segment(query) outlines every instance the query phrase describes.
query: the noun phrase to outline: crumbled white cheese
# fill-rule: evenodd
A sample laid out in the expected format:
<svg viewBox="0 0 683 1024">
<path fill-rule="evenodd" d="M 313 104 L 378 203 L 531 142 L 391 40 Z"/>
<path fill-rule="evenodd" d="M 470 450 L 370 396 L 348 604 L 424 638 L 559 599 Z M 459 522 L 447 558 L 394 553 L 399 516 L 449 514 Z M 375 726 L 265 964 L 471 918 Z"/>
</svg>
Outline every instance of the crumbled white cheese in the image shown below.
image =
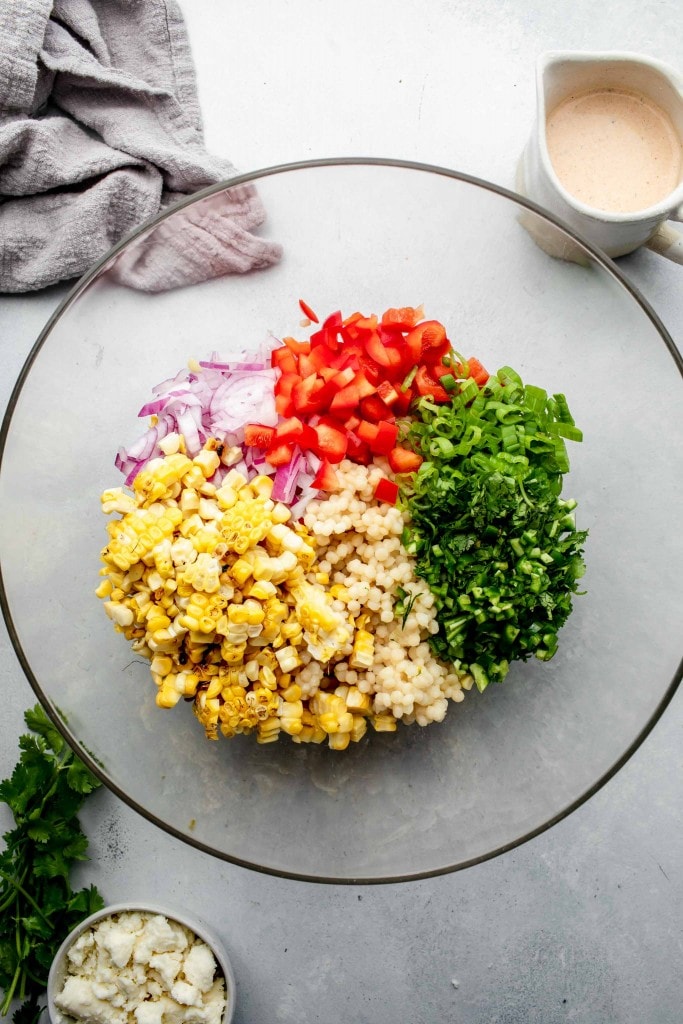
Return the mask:
<svg viewBox="0 0 683 1024">
<path fill-rule="evenodd" d="M 160 915 L 131 912 L 105 918 L 78 938 L 67 953 L 67 975 L 62 990 L 55 998 L 55 1004 L 61 1011 L 82 1024 L 220 1024 L 226 1006 L 226 985 L 210 948 L 188 929 Z"/>
<path fill-rule="evenodd" d="M 189 951 L 185 957 L 183 967 L 184 974 L 188 981 L 197 987 L 202 992 L 207 992 L 213 984 L 215 972 L 215 964 L 212 952 L 204 943 L 196 943 Z"/>
</svg>

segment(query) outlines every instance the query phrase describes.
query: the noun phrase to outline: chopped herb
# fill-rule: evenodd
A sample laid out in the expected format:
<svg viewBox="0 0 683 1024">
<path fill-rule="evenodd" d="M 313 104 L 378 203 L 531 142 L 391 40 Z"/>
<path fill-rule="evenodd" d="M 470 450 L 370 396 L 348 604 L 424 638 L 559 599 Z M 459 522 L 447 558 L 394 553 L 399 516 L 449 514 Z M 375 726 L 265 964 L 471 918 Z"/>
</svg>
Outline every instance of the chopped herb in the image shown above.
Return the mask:
<svg viewBox="0 0 683 1024">
<path fill-rule="evenodd" d="M 570 614 L 578 580 L 585 572 L 582 547 L 588 532 L 577 531 L 574 517 L 575 501 L 561 498 L 562 476 L 570 469 L 564 439 L 581 440 L 563 395 L 550 396 L 543 389 L 523 384 L 517 372 L 506 366 L 481 386 L 468 379 L 448 404 L 437 404 L 427 397 L 419 401 L 406 441 L 425 459 L 402 497 L 411 516 L 403 535 L 403 543 L 416 560 L 416 574 L 427 582 L 436 598 L 439 632 L 429 640 L 436 654 L 470 672 L 481 691 L 493 680 L 503 681 L 513 660 L 550 659 L 557 649 L 559 630 Z"/>
<path fill-rule="evenodd" d="M 6 1015 L 14 998 L 24 1002 L 13 1015 L 14 1024 L 35 1024 L 42 1011 L 38 1000 L 46 988 L 50 965 L 64 938 L 80 921 L 103 906 L 103 901 L 95 886 L 73 892 L 69 879 L 73 862 L 86 859 L 87 841 L 76 816 L 85 799 L 100 783 L 69 747 L 40 706 L 25 712 L 25 721 L 30 733 L 21 736 L 19 742 L 21 754 L 10 778 L 0 782 L 0 800 L 8 805 L 14 817 L 15 827 L 4 835 L 6 847 L 0 854 L 0 985 L 4 994 L 0 1014 Z"/>
</svg>

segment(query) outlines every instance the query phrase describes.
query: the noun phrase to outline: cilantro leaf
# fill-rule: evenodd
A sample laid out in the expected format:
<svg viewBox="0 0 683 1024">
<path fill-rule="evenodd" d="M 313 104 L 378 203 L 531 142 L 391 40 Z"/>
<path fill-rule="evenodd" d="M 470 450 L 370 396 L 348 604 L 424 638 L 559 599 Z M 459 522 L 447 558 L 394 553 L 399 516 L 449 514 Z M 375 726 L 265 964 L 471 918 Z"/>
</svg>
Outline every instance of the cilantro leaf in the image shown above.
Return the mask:
<svg viewBox="0 0 683 1024">
<path fill-rule="evenodd" d="M 403 544 L 416 561 L 416 574 L 426 581 L 435 597 L 439 631 L 429 642 L 437 655 L 471 674 L 480 690 L 492 680 L 503 681 L 513 660 L 550 659 L 557 649 L 559 630 L 572 611 L 572 596 L 579 593 L 576 583 L 584 573 L 583 546 L 588 533 L 576 530 L 574 511 L 577 502 L 561 498 L 562 478 L 570 467 L 564 439 L 581 441 L 563 395 L 548 396 L 543 389 L 524 384 L 518 374 L 506 366 L 480 387 L 472 380 L 465 380 L 447 404 L 436 403 L 426 396 L 417 404 L 416 417 L 408 430 L 407 441 L 424 459 L 402 498 L 411 517 L 403 533 Z"/>
<path fill-rule="evenodd" d="M 87 858 L 87 839 L 81 829 L 77 815 L 85 798 L 99 786 L 99 782 L 73 752 L 39 705 L 25 712 L 26 726 L 31 731 L 19 738 L 19 759 L 10 777 L 0 782 L 0 801 L 6 803 L 13 815 L 15 827 L 4 835 L 5 849 L 0 852 L 0 987 L 4 995 L 0 1007 L 0 1015 L 5 1016 L 16 997 L 24 1000 L 12 1017 L 14 1024 L 36 1024 L 42 1012 L 39 1000 L 44 990 L 50 965 L 59 946 L 70 930 L 85 917 L 103 906 L 103 899 L 95 887 L 74 892 L 70 883 L 71 869 L 76 862 Z"/>
</svg>

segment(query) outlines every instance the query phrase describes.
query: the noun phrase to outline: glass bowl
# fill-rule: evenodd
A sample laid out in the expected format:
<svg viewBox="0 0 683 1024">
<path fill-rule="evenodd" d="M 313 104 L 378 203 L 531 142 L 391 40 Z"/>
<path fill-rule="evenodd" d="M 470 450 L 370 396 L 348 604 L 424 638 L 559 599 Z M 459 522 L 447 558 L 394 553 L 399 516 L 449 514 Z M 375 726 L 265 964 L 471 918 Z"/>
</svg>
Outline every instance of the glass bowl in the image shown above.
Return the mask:
<svg viewBox="0 0 683 1024">
<path fill-rule="evenodd" d="M 0 548 L 3 610 L 16 652 L 36 694 L 71 745 L 110 789 L 153 822 L 192 845 L 240 865 L 294 878 L 339 882 L 396 881 L 459 869 L 514 847 L 570 813 L 612 776 L 641 743 L 671 698 L 681 675 L 680 609 L 683 605 L 683 390 L 680 358 L 658 318 L 616 267 L 532 204 L 496 186 L 444 169 L 395 161 L 323 160 L 244 175 L 182 203 L 120 244 L 78 284 L 46 326 L 19 377 L 2 428 Z M 278 336 L 300 332 L 299 296 L 320 312 L 378 312 L 392 306 L 424 304 L 427 316 L 444 321 L 456 350 L 478 357 L 490 370 L 511 364 L 527 382 L 565 393 L 585 442 L 571 446 L 572 467 L 564 491 L 578 500 L 578 527 L 587 530 L 585 596 L 578 597 L 553 661 L 515 663 L 505 681 L 452 705 L 444 723 L 369 735 L 343 753 L 288 741 L 258 746 L 250 736 L 208 743 L 189 706 L 158 710 L 148 666 L 113 629 L 94 593 L 106 534 L 98 496 L 122 481 L 112 462 L 117 448 L 140 434 L 137 414 L 155 384 L 215 350 L 227 355 L 258 346 L 269 330 Z M 283 245 L 282 260 L 271 267 L 154 294 L 121 284 L 120 261 L 165 257 L 184 248 L 189 224 L 224 208 L 243 183 L 255 181 L 267 218 L 260 237 Z"/>
</svg>

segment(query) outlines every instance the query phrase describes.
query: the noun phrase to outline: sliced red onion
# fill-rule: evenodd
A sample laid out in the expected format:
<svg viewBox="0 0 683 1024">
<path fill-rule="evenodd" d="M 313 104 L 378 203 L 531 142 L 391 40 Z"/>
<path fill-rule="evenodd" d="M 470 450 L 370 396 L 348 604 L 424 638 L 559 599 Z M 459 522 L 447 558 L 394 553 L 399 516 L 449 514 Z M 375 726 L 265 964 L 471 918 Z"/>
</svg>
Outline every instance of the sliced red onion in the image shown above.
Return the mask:
<svg viewBox="0 0 683 1024">
<path fill-rule="evenodd" d="M 275 501 L 280 501 L 286 504 L 290 504 L 296 492 L 299 474 L 303 461 L 300 450 L 297 445 L 289 463 L 280 467 L 276 470 L 271 498 Z"/>
</svg>

